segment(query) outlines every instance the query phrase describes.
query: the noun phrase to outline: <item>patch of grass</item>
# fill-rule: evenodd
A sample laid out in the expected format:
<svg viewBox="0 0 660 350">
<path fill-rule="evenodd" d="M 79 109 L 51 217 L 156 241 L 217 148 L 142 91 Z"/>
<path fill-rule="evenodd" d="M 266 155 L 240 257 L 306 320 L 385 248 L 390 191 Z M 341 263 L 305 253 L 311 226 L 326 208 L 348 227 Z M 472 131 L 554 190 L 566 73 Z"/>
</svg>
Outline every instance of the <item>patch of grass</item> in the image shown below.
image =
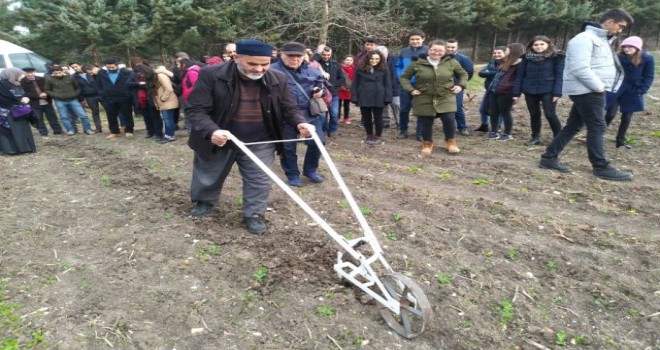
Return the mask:
<svg viewBox="0 0 660 350">
<path fill-rule="evenodd" d="M 629 136 L 625 138 L 625 143 L 631 144 L 631 145 L 636 143 L 640 140 L 639 139 L 631 136 Z"/>
<path fill-rule="evenodd" d="M 344 236 L 347 240 L 351 240 L 355 237 L 354 236 L 353 232 L 349 232 L 351 231 L 344 233 L 343 237 Z"/>
<path fill-rule="evenodd" d="M 336 310 L 335 308 L 329 306 L 321 305 L 316 308 L 316 312 L 318 315 L 325 316 L 331 316 L 335 314 Z"/>
<path fill-rule="evenodd" d="M 444 287 L 448 285 L 453 281 L 453 277 L 449 274 L 445 273 L 440 273 L 434 277 L 436 277 L 436 279 L 441 287 Z"/>
<path fill-rule="evenodd" d="M 568 345 L 568 334 L 562 331 L 555 333 L 555 337 L 554 344 L 560 346 L 564 346 Z"/>
<path fill-rule="evenodd" d="M 640 311 L 636 309 L 629 309 L 628 312 L 629 315 L 635 317 L 640 315 Z"/>
<path fill-rule="evenodd" d="M 240 197 L 238 198 L 234 201 L 234 205 L 238 206 L 242 206 L 243 204 L 243 199 L 244 198 Z"/>
<path fill-rule="evenodd" d="M 393 232 L 389 231 L 391 232 L 385 232 L 384 234 L 387 239 L 392 241 L 396 241 L 397 240 L 397 236 L 395 232 Z"/>
<path fill-rule="evenodd" d="M 511 319 L 513 318 L 514 314 L 514 308 L 511 300 L 507 299 L 504 300 L 499 303 L 500 323 L 500 324 L 504 325 L 508 324 Z"/>
<path fill-rule="evenodd" d="M 550 260 L 546 262 L 546 267 L 549 269 L 553 270 L 557 268 L 557 264 L 554 260 Z"/>
<path fill-rule="evenodd" d="M 576 336 L 571 339 L 571 344 L 578 345 L 587 345 L 588 343 L 588 341 L 586 337 L 582 336 Z"/>
<path fill-rule="evenodd" d="M 267 278 L 269 271 L 267 267 L 261 266 L 262 267 L 257 268 L 254 273 L 253 276 L 257 281 L 257 282 L 261 283 L 262 282 Z"/>
<path fill-rule="evenodd" d="M 393 217 L 394 222 L 398 223 L 399 222 L 403 219 L 403 215 L 400 213 L 395 213 L 394 212 Z"/>
<path fill-rule="evenodd" d="M 660 131 L 655 131 L 651 133 L 651 136 L 660 137 Z"/>
<path fill-rule="evenodd" d="M 0 334 L 0 349 L 5 350 L 32 349 L 37 348 L 43 348 L 47 345 L 42 330 L 30 330 L 29 325 L 24 325 L 22 319 L 16 312 L 21 305 L 9 303 L 5 301 L 6 287 L 7 280 L 0 280 L 0 330 L 3 330 Z"/>
<path fill-rule="evenodd" d="M 366 216 L 372 214 L 373 210 L 369 207 L 361 207 L 360 210 L 361 213 Z"/>
<path fill-rule="evenodd" d="M 452 174 L 446 171 L 440 174 L 438 174 L 438 178 L 443 179 L 447 179 L 451 177 L 452 175 Z"/>
<path fill-rule="evenodd" d="M 391 164 L 386 162 L 387 163 L 383 163 L 383 168 L 388 169 L 392 168 L 391 167 Z"/>
<path fill-rule="evenodd" d="M 489 181 L 485 179 L 476 179 L 471 182 L 476 185 L 481 186 L 489 184 Z"/>
<path fill-rule="evenodd" d="M 166 212 L 163 214 L 165 219 L 168 220 L 172 219 L 174 216 L 174 214 L 170 212 Z"/>
<path fill-rule="evenodd" d="M 345 209 L 349 207 L 349 203 L 345 200 L 340 200 L 342 201 L 337 202 L 338 206 L 343 209 Z"/>
<path fill-rule="evenodd" d="M 518 252 L 516 250 L 512 249 L 511 249 L 506 253 L 505 257 L 510 260 L 515 260 L 518 256 Z"/>
<path fill-rule="evenodd" d="M 220 247 L 216 245 L 210 245 L 212 246 L 198 248 L 196 251 L 197 258 L 201 260 L 201 261 L 205 261 L 209 260 L 210 256 L 215 256 L 220 255 L 221 251 Z"/>
<path fill-rule="evenodd" d="M 112 184 L 110 177 L 107 175 L 105 174 L 101 176 L 101 181 L 103 185 L 107 186 L 111 186 Z"/>
<path fill-rule="evenodd" d="M 421 167 L 413 166 L 409 167 L 407 169 L 408 172 L 417 173 L 415 172 L 419 172 L 423 169 Z"/>
</svg>

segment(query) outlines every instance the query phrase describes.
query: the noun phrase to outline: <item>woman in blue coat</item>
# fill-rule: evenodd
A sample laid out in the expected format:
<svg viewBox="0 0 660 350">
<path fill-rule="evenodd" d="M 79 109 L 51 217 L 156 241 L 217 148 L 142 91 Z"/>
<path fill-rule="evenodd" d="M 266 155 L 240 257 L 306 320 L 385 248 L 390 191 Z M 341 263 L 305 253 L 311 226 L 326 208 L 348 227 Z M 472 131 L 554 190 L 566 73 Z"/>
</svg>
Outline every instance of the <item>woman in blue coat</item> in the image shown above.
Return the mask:
<svg viewBox="0 0 660 350">
<path fill-rule="evenodd" d="M 618 58 L 624 71 L 624 79 L 620 88 L 615 92 L 608 92 L 606 106 L 606 122 L 608 126 L 615 117 L 618 109 L 620 109 L 621 115 L 621 120 L 616 139 L 616 148 L 620 147 L 631 148 L 630 144 L 626 142 L 626 134 L 632 118 L 633 112 L 644 111 L 644 104 L 643 95 L 647 93 L 652 84 L 654 77 L 654 58 L 650 54 L 641 51 L 643 44 L 642 39 L 636 36 L 632 36 L 625 39 L 621 44 L 621 50 L 618 55 Z"/>
<path fill-rule="evenodd" d="M 531 139 L 524 144 L 529 145 L 536 145 L 541 143 L 541 104 L 546 118 L 553 132 L 553 137 L 557 135 L 561 129 L 561 123 L 556 112 L 556 102 L 561 97 L 565 56 L 556 50 L 554 45 L 548 37 L 540 35 L 533 37 L 526 47 L 527 51 L 521 63 L 513 91 L 514 99 L 518 98 L 521 93 L 525 93 L 525 99 L 530 116 L 531 132 Z"/>
</svg>

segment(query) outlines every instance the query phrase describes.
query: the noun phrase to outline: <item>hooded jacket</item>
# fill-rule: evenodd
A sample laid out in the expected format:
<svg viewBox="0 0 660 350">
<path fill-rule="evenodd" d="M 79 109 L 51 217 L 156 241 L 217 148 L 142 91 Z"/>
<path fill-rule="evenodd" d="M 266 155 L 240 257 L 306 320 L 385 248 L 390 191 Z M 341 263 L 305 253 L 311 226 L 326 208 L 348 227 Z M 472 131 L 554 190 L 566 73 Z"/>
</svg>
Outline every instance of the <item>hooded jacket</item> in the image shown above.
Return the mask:
<svg viewBox="0 0 660 350">
<path fill-rule="evenodd" d="M 171 80 L 173 74 L 163 66 L 158 66 L 154 71 L 155 77 L 158 81 L 158 88 L 154 95 L 155 104 L 158 110 L 169 110 L 178 108 L 179 106 L 178 98 L 174 92 Z"/>
<path fill-rule="evenodd" d="M 613 54 L 611 49 L 607 30 L 601 28 L 599 24 L 588 22 L 584 27 L 584 31 L 578 34 L 568 42 L 563 78 L 563 94 L 570 95 L 579 95 L 602 91 L 616 91 L 622 83 L 622 70 L 618 61 Z"/>
</svg>

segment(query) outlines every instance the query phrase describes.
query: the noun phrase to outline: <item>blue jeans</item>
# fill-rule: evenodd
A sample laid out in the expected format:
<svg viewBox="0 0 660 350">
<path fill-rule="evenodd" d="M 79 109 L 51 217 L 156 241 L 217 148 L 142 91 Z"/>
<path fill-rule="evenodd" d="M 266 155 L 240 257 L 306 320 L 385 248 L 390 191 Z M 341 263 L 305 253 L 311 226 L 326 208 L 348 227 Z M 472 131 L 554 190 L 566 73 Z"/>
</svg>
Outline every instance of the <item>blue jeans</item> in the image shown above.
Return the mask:
<svg viewBox="0 0 660 350">
<path fill-rule="evenodd" d="M 412 108 L 412 95 L 405 91 L 406 90 L 401 89 L 400 94 L 400 99 L 399 122 L 399 132 L 403 134 L 408 132 L 409 116 L 410 112 Z"/>
<path fill-rule="evenodd" d="M 324 131 L 325 129 L 329 135 L 337 131 L 339 115 L 339 99 L 337 95 L 333 95 L 329 109 L 329 117 L 327 121 L 324 120 Z"/>
<path fill-rule="evenodd" d="M 170 109 L 168 110 L 162 110 L 160 111 L 161 113 L 165 129 L 165 135 L 171 137 L 173 137 L 175 132 L 176 125 L 174 121 L 174 118 L 176 109 Z"/>
<path fill-rule="evenodd" d="M 554 159 L 558 157 L 565 147 L 580 130 L 585 124 L 587 128 L 587 148 L 589 160 L 594 168 L 599 168 L 606 167 L 609 163 L 605 157 L 604 146 L 604 134 L 607 127 L 604 115 L 605 99 L 605 93 L 596 93 L 594 92 L 581 95 L 568 96 L 573 102 L 566 124 L 552 141 L 542 156 L 543 158 Z"/>
<path fill-rule="evenodd" d="M 486 91 L 482 99 L 479 110 L 481 119 L 481 125 L 488 125 L 489 123 L 489 98 L 491 93 L 490 91 Z"/>
<path fill-rule="evenodd" d="M 466 116 L 464 110 L 463 103 L 464 91 L 461 91 L 460 93 L 456 95 L 457 110 L 455 114 L 455 117 L 458 131 L 459 130 L 463 130 L 467 129 L 467 125 Z"/>
<path fill-rule="evenodd" d="M 85 132 L 90 132 L 92 131 L 90 123 L 85 111 L 81 104 L 76 99 L 70 101 L 54 100 L 56 108 L 59 114 L 63 124 L 66 132 L 75 132 L 75 127 L 71 121 L 71 117 L 69 113 L 69 108 L 81 121 Z"/>
<path fill-rule="evenodd" d="M 300 172 L 298 168 L 297 146 L 297 142 L 286 142 L 284 145 L 284 153 L 281 159 L 281 165 L 288 179 L 300 178 Z M 313 140 L 305 141 L 307 148 L 303 165 L 303 174 L 305 175 L 313 173 L 317 171 L 319 164 L 321 153 Z M 320 115 L 311 120 L 307 120 L 307 123 L 314 125 L 316 129 L 316 132 L 322 142 L 324 142 L 323 125 L 323 119 Z M 298 131 L 293 127 L 288 124 L 284 124 L 284 139 L 298 139 Z"/>
</svg>

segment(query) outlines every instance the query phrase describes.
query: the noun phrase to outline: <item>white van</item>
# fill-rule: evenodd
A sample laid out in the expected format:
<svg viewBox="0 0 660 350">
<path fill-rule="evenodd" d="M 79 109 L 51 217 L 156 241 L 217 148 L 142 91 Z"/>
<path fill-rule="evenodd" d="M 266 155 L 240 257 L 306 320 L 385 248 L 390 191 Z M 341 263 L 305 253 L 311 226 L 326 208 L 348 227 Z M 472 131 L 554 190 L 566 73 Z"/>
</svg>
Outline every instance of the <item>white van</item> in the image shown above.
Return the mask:
<svg viewBox="0 0 660 350">
<path fill-rule="evenodd" d="M 25 67 L 34 67 L 38 75 L 42 75 L 48 72 L 48 70 L 52 61 L 49 60 L 27 49 L 4 40 L 0 40 L 0 72 L 5 68 L 15 67 L 21 69 Z"/>
</svg>

